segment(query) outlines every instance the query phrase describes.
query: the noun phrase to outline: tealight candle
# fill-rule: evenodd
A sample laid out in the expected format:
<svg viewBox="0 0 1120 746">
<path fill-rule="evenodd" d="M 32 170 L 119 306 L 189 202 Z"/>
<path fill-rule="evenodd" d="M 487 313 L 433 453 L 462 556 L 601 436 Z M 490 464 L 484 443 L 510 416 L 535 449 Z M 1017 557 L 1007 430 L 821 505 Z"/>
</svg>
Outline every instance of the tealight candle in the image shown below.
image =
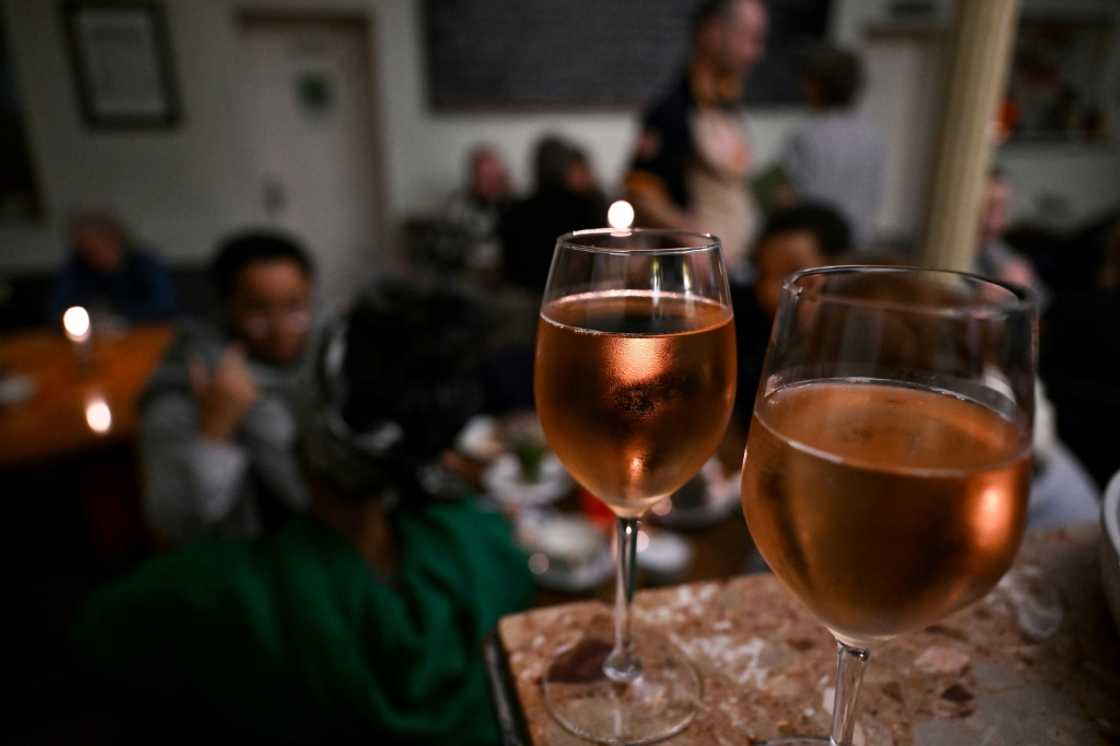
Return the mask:
<svg viewBox="0 0 1120 746">
<path fill-rule="evenodd" d="M 84 372 L 89 368 L 90 348 L 92 332 L 90 315 L 84 307 L 78 306 L 71 306 L 63 313 L 62 324 L 65 335 L 72 342 L 77 355 L 80 369 Z"/>
<path fill-rule="evenodd" d="M 87 424 L 91 431 L 99 435 L 107 433 L 112 428 L 112 412 L 106 400 L 100 396 L 96 396 L 87 402 L 85 410 L 85 416 Z"/>
<path fill-rule="evenodd" d="M 618 200 L 611 204 L 608 210 L 607 217 L 608 224 L 614 231 L 624 233 L 628 232 L 632 225 L 635 217 L 635 212 L 633 206 L 628 202 L 624 200 Z"/>
<path fill-rule="evenodd" d="M 83 306 L 72 306 L 65 311 L 62 317 L 63 328 L 68 338 L 75 343 L 82 343 L 89 339 L 91 331 L 91 323 L 89 313 Z"/>
</svg>

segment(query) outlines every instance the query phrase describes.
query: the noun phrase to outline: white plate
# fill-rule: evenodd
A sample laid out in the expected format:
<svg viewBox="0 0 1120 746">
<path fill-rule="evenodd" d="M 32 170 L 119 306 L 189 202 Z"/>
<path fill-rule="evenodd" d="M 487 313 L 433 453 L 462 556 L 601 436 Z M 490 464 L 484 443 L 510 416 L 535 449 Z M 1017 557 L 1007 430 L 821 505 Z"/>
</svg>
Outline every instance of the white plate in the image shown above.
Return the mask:
<svg viewBox="0 0 1120 746">
<path fill-rule="evenodd" d="M 1100 545 L 1101 576 L 1104 588 L 1117 628 L 1120 629 L 1120 472 L 1116 472 L 1108 485 L 1102 505 L 1102 534 Z"/>
<path fill-rule="evenodd" d="M 662 576 L 671 576 L 681 572 L 687 567 L 692 557 L 692 550 L 688 542 L 676 534 L 668 531 L 652 529 L 648 531 L 642 530 L 649 539 L 643 548 L 641 538 L 639 538 L 637 561 L 641 568 Z"/>
<path fill-rule="evenodd" d="M 555 501 L 565 495 L 571 488 L 571 480 L 561 464 L 554 454 L 546 453 L 541 460 L 539 480 L 531 482 L 525 481 L 517 458 L 512 454 L 504 454 L 495 460 L 482 474 L 482 483 L 488 496 L 503 505 L 510 507 L 532 507 L 546 505 Z"/>
<path fill-rule="evenodd" d="M 549 568 L 539 573 L 533 573 L 537 583 L 547 589 L 576 593 L 590 590 L 596 588 L 609 580 L 614 572 L 616 566 L 610 548 L 605 548 L 591 561 L 572 569 Z"/>
<path fill-rule="evenodd" d="M 477 461 L 487 462 L 501 454 L 504 449 L 500 429 L 493 417 L 478 415 L 468 421 L 457 437 L 456 448 L 462 454 Z"/>
<path fill-rule="evenodd" d="M 562 514 L 550 509 L 542 510 L 528 510 L 521 513 L 517 521 L 518 542 L 530 553 L 529 567 L 539 585 L 552 589 L 573 592 L 583 591 L 596 587 L 609 579 L 615 568 L 609 542 L 597 528 L 582 516 Z"/>
</svg>

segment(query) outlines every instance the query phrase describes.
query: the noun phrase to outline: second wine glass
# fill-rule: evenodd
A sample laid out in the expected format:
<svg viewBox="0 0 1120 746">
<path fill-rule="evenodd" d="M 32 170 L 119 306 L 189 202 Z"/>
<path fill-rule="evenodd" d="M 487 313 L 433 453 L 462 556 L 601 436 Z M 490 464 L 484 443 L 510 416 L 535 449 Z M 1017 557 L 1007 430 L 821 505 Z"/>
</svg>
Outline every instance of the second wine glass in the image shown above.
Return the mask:
<svg viewBox="0 0 1120 746">
<path fill-rule="evenodd" d="M 838 642 L 838 666 L 831 738 L 779 738 L 767 744 L 852 744 L 861 677 L 874 645 L 933 623 L 985 595 L 1011 566 L 1025 526 L 1030 482 L 1037 323 L 1036 304 L 1028 291 L 963 273 L 905 268 L 852 266 L 809 270 L 793 275 L 784 286 L 751 423 L 742 478 L 743 511 L 757 547 L 777 577 L 826 625 Z"/>
<path fill-rule="evenodd" d="M 564 727 L 582 737 L 604 743 L 649 743 L 684 729 L 693 718 L 701 687 L 695 670 L 665 640 L 630 636 L 629 603 L 633 592 L 638 520 L 651 506 L 683 486 L 718 448 L 734 403 L 736 372 L 735 337 L 728 285 L 718 241 L 709 235 L 645 230 L 620 231 L 598 230 L 571 233 L 558 240 L 539 318 L 534 377 L 536 407 L 547 440 L 571 475 L 616 514 L 618 563 L 613 643 L 589 636 L 561 654 L 544 675 L 545 705 Z"/>
</svg>

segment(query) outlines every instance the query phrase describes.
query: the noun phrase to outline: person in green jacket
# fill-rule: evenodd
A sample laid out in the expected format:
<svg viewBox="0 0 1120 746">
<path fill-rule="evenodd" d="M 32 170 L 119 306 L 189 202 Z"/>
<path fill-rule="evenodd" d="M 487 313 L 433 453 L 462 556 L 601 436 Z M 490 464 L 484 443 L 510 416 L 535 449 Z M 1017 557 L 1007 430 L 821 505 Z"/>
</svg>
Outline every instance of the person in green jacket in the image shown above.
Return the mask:
<svg viewBox="0 0 1120 746">
<path fill-rule="evenodd" d="M 448 290 L 415 290 L 392 280 L 375 286 L 320 341 L 304 386 L 299 415 L 302 459 L 312 497 L 312 509 L 271 537 L 254 541 L 204 540 L 150 562 L 133 575 L 93 593 L 78 614 L 74 632 L 76 650 L 95 687 L 138 736 L 185 737 L 187 733 L 282 743 L 484 744 L 498 741 L 480 645 L 502 615 L 522 609 L 531 599 L 532 584 L 524 555 L 514 545 L 505 517 L 476 507 L 445 457 L 457 433 L 482 404 L 479 376 L 485 323 L 479 306 Z"/>
</svg>

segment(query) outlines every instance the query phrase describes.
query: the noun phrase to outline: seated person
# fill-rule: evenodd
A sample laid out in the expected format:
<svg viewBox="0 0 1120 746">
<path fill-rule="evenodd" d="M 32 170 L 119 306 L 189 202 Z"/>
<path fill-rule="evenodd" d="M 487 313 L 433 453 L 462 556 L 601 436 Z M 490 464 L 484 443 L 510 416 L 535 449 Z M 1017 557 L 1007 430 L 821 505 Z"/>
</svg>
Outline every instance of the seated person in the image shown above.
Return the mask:
<svg viewBox="0 0 1120 746">
<path fill-rule="evenodd" d="M 447 291 L 425 292 L 389 282 L 362 296 L 347 317 L 321 338 L 300 394 L 301 453 L 312 498 L 310 512 L 293 518 L 279 534 L 251 541 L 209 540 L 149 562 L 134 575 L 93 594 L 78 614 L 74 637 L 80 659 L 109 704 L 124 707 L 139 736 L 151 736 L 150 723 L 201 732 L 206 738 L 295 743 L 489 744 L 498 742 L 479 643 L 503 615 L 521 609 L 533 595 L 526 557 L 513 543 L 503 515 L 476 508 L 447 464 L 454 438 L 481 403 L 479 338 L 485 332 L 478 307 Z"/>
<path fill-rule="evenodd" d="M 1104 489 L 1120 467 L 1120 451 L 1115 434 L 1120 412 L 1120 338 L 1114 331 L 1120 324 L 1120 221 L 1114 230 L 1111 246 L 1106 250 L 1093 287 L 1081 290 L 1070 289 L 1056 294 L 1041 323 L 1040 372 L 1056 408 L 1056 425 L 1061 438 L 1084 463 L 1100 488 Z"/>
<path fill-rule="evenodd" d="M 175 545 L 203 535 L 250 537 L 306 504 L 306 494 L 294 453 L 296 430 L 290 399 L 310 328 L 314 268 L 306 252 L 290 238 L 264 231 L 238 234 L 222 244 L 212 265 L 213 278 L 222 299 L 223 317 L 217 327 L 185 322 L 140 398 L 140 441 L 145 484 L 145 514 L 158 541 Z"/>
<path fill-rule="evenodd" d="M 1049 529 L 1081 523 L 1097 521 L 1100 513 L 1100 492 L 1086 468 L 1059 438 L 1056 426 L 1054 408 L 1040 379 L 1036 387 L 1035 413 L 1033 443 L 1033 474 L 1028 512 L 1028 527 L 1032 529 Z"/>
<path fill-rule="evenodd" d="M 790 274 L 804 269 L 831 264 L 852 250 L 850 230 L 846 221 L 839 212 L 823 204 L 803 203 L 796 206 L 773 211 L 767 220 L 757 240 L 752 256 L 754 278 L 751 284 L 732 283 L 731 292 L 735 316 L 738 356 L 739 356 L 736 419 L 745 432 L 749 426 L 774 316 L 777 310 L 783 283 Z"/>
<path fill-rule="evenodd" d="M 514 205 L 502 226 L 503 262 L 507 279 L 536 293 L 544 291 L 557 237 L 571 231 L 605 226 L 607 206 L 605 197 L 599 188 L 587 156 L 579 147 L 557 136 L 546 136 L 537 143 L 534 157 L 535 187 L 532 195 Z"/>
<path fill-rule="evenodd" d="M 453 195 L 446 207 L 444 217 L 449 227 L 456 231 L 464 244 L 462 258 L 467 267 L 481 269 L 497 268 L 500 258 L 500 243 L 499 228 L 502 217 L 510 205 L 511 193 L 508 169 L 497 150 L 490 145 L 479 145 L 471 150 L 467 159 L 467 185 Z"/>
<path fill-rule="evenodd" d="M 974 272 L 1004 282 L 1031 288 L 1038 292 L 1044 307 L 1048 300 L 1049 294 L 1029 260 L 1012 249 L 1003 238 L 1007 231 L 1012 193 L 1011 184 L 1001 169 L 993 166 L 985 187 L 981 217 L 979 247 L 974 265 Z"/>
<path fill-rule="evenodd" d="M 121 223 L 108 214 L 90 212 L 77 215 L 70 223 L 71 255 L 56 282 L 52 296 L 50 312 L 55 322 L 69 306 L 84 306 L 97 319 L 106 315 L 133 323 L 152 322 L 169 318 L 176 313 L 176 297 L 171 278 L 161 261 L 153 254 L 142 250 L 133 243 Z"/>
</svg>

